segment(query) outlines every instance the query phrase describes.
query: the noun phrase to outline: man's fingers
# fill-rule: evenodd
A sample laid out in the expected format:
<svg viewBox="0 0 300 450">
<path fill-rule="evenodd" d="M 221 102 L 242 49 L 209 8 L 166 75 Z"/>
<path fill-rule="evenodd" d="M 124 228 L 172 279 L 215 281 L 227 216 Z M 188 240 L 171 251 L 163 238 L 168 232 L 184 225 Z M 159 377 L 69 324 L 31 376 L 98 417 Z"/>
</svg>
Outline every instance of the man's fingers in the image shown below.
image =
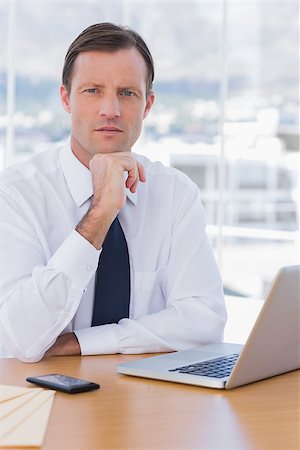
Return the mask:
<svg viewBox="0 0 300 450">
<path fill-rule="evenodd" d="M 133 185 L 135 183 L 139 180 L 139 176 L 138 171 L 136 166 L 135 165 L 132 169 L 128 170 L 128 177 L 126 181 L 126 187 L 130 189 Z"/>
<path fill-rule="evenodd" d="M 136 190 L 138 183 L 139 180 L 137 178 L 136 180 L 130 188 L 130 190 L 133 194 L 134 192 L 135 194 Z"/>
<path fill-rule="evenodd" d="M 143 165 L 139 162 L 137 160 L 137 166 L 139 174 L 139 180 L 143 182 L 147 181 L 146 180 L 145 170 Z"/>
<path fill-rule="evenodd" d="M 139 181 L 145 182 L 146 180 L 145 171 L 143 165 L 141 164 L 137 161 L 135 161 L 135 165 L 132 169 L 128 170 L 128 177 L 126 181 L 126 187 L 132 191 L 130 192 L 136 192 L 137 185 Z"/>
</svg>

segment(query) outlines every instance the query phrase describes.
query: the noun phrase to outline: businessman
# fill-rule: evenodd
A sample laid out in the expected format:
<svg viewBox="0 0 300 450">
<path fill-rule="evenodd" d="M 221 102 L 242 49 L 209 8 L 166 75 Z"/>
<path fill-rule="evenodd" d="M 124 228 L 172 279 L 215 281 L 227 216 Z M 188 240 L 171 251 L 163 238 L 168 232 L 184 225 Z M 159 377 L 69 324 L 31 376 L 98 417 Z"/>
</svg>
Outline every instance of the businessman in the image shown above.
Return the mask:
<svg viewBox="0 0 300 450">
<path fill-rule="evenodd" d="M 91 25 L 79 35 L 70 46 L 65 57 L 60 92 L 62 106 L 70 116 L 71 132 L 68 142 L 49 151 L 38 153 L 29 160 L 6 169 L 0 176 L 0 296 L 0 337 L 7 352 L 23 361 L 34 362 L 51 355 L 78 355 L 158 352 L 184 349 L 197 345 L 221 340 L 226 319 L 221 278 L 205 230 L 205 216 L 197 186 L 184 174 L 131 152 L 140 134 L 143 121 L 148 116 L 155 98 L 152 88 L 154 73 L 152 56 L 143 39 L 134 30 L 108 23 Z"/>
</svg>

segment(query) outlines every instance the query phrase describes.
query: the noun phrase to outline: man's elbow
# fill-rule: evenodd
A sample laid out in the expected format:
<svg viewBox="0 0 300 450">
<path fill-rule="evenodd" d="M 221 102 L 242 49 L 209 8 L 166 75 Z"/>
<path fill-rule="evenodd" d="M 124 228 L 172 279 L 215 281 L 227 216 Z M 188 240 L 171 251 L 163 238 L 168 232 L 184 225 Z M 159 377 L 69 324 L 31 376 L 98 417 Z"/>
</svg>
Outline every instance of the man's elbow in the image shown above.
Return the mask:
<svg viewBox="0 0 300 450">
<path fill-rule="evenodd" d="M 16 355 L 15 358 L 22 362 L 29 363 L 34 363 L 38 362 L 43 358 L 44 354 L 45 353 L 43 353 L 39 355 L 32 355 L 24 353 Z"/>
<path fill-rule="evenodd" d="M 11 356 L 17 359 L 22 362 L 29 363 L 35 363 L 40 361 L 44 356 L 44 352 L 36 352 L 29 350 L 25 349 L 19 350 L 21 349 L 11 349 Z"/>
<path fill-rule="evenodd" d="M 2 347 L 4 351 L 4 357 L 10 357 L 15 358 L 22 362 L 29 363 L 34 363 L 40 361 L 44 355 L 46 350 L 42 350 L 37 348 L 33 348 L 28 346 L 24 346 L 18 345 L 7 337 L 2 331 L 0 334 L 1 339 Z"/>
</svg>

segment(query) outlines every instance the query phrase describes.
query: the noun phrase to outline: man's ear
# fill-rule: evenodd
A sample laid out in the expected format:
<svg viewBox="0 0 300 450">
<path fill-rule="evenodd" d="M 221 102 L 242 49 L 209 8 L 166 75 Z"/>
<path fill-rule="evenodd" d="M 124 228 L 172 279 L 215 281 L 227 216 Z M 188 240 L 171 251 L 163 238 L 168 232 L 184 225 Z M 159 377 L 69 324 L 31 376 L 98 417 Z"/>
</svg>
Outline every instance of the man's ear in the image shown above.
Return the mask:
<svg viewBox="0 0 300 450">
<path fill-rule="evenodd" d="M 145 111 L 144 109 L 143 119 L 145 119 L 148 115 L 153 104 L 155 99 L 155 95 L 153 91 L 150 91 L 148 94 L 146 102 Z"/>
<path fill-rule="evenodd" d="M 69 113 L 71 113 L 70 100 L 68 92 L 65 86 L 62 84 L 60 87 L 60 92 L 61 102 L 63 106 L 64 109 Z"/>
</svg>

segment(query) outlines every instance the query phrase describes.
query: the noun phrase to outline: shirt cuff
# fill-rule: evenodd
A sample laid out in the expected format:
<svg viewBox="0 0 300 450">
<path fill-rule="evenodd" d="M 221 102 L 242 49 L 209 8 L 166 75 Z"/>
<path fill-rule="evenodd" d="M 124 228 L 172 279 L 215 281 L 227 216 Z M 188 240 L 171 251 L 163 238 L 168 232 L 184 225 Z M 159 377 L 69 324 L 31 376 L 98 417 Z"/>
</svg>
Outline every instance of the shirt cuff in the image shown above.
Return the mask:
<svg viewBox="0 0 300 450">
<path fill-rule="evenodd" d="M 47 267 L 57 269 L 71 278 L 75 286 L 84 291 L 89 282 L 97 269 L 100 254 L 102 250 L 98 250 L 79 233 L 75 229 L 71 233 L 50 259 Z"/>
<path fill-rule="evenodd" d="M 113 354 L 118 353 L 119 349 L 118 340 L 116 335 L 113 330 L 114 325 L 109 324 L 105 325 L 95 326 L 94 327 L 82 329 L 74 331 L 80 345 L 82 355 L 90 355 L 109 354 Z"/>
</svg>

